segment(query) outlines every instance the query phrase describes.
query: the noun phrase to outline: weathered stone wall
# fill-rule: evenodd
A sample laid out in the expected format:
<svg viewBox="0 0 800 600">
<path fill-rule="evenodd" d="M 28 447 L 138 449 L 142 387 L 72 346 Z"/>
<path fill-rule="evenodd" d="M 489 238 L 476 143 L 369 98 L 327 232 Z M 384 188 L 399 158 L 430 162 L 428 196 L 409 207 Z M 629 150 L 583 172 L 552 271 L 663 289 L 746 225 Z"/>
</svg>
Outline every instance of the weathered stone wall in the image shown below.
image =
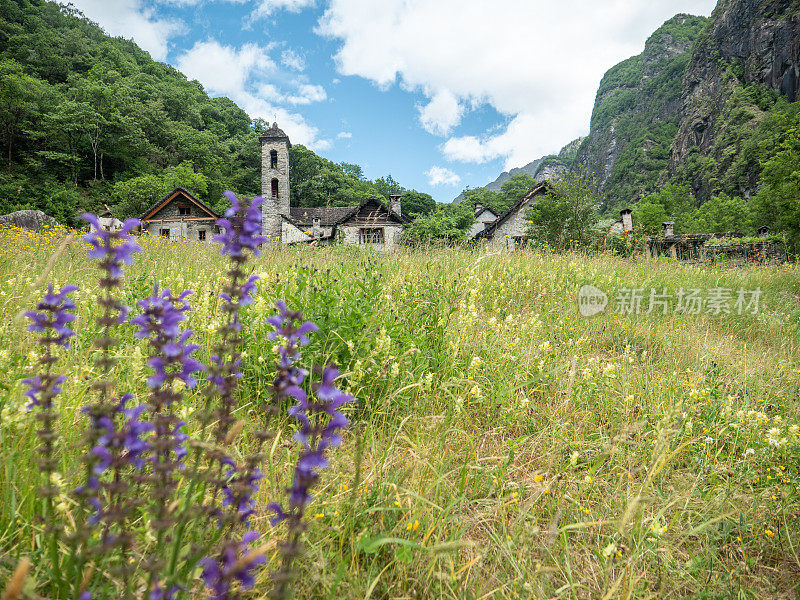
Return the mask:
<svg viewBox="0 0 800 600">
<path fill-rule="evenodd" d="M 345 244 L 372 248 L 380 250 L 393 250 L 398 246 L 403 229 L 401 225 L 386 225 L 381 227 L 384 231 L 384 242 L 382 245 L 378 244 L 368 244 L 364 245 L 359 243 L 359 230 L 362 227 L 354 226 L 345 226 L 341 227 L 342 235 L 341 241 Z"/>
<path fill-rule="evenodd" d="M 266 139 L 261 141 L 262 147 L 262 194 L 264 201 L 262 208 L 264 231 L 270 242 L 280 242 L 282 233 L 282 220 L 281 215 L 290 215 L 289 163 L 288 142 L 284 140 L 274 140 Z M 272 198 L 272 179 L 278 179 L 278 198 Z M 277 168 L 271 168 L 271 150 L 277 151 Z"/>
<path fill-rule="evenodd" d="M 211 219 L 206 221 L 171 221 L 165 222 L 153 221 L 149 221 L 143 225 L 143 231 L 154 237 L 161 237 L 161 229 L 170 229 L 170 234 L 169 239 L 174 241 L 180 239 L 199 241 L 201 231 L 205 231 L 205 241 L 210 242 L 215 234 L 214 231 L 214 223 Z"/>
<path fill-rule="evenodd" d="M 485 229 L 486 225 L 494 222 L 498 218 L 493 213 L 485 210 L 476 216 L 476 221 L 471 228 L 469 232 L 469 238 L 472 239 L 479 233 Z"/>
<path fill-rule="evenodd" d="M 501 225 L 496 228 L 491 242 L 510 247 L 514 245 L 514 238 L 527 237 L 530 224 L 525 214 L 530 205 L 530 200 L 522 205 L 514 214 L 510 215 Z"/>
</svg>

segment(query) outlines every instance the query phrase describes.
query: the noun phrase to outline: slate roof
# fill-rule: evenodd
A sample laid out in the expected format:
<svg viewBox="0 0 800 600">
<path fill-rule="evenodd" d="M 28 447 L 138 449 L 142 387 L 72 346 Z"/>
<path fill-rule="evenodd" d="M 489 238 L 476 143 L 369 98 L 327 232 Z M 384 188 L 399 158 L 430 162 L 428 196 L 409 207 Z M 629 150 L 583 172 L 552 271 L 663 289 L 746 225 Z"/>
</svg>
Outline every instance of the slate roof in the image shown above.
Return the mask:
<svg viewBox="0 0 800 600">
<path fill-rule="evenodd" d="M 186 196 L 187 198 L 209 214 L 209 218 L 219 219 L 221 216 L 191 193 L 189 190 L 180 186 L 170 192 L 151 206 L 139 216 L 140 220 L 145 221 L 163 207 L 167 205 L 174 195 L 179 192 Z"/>
<path fill-rule="evenodd" d="M 278 127 L 276 122 L 274 122 L 271 127 L 262 133 L 259 137 L 259 141 L 268 140 L 286 140 L 288 147 L 292 147 L 291 146 L 288 135 L 282 130 Z"/>
<path fill-rule="evenodd" d="M 359 205 L 342 207 L 290 207 L 289 221 L 300 228 L 307 228 L 312 227 L 314 218 L 320 218 L 320 227 L 332 227 L 344 223 L 357 214 L 363 208 L 369 205 L 376 205 L 386 210 L 389 217 L 400 224 L 410 222 L 407 217 L 396 215 L 382 202 L 378 198 L 370 197 Z"/>
<path fill-rule="evenodd" d="M 491 239 L 494 235 L 495 230 L 512 216 L 518 212 L 522 205 L 535 196 L 545 193 L 550 190 L 552 186 L 548 181 L 544 181 L 528 192 L 510 208 L 497 219 L 493 222 L 487 225 L 485 229 L 476 235 L 474 239 Z"/>
<path fill-rule="evenodd" d="M 290 213 L 289 217 L 294 224 L 300 227 L 312 227 L 314 218 L 319 218 L 321 227 L 331 227 L 344 221 L 357 212 L 360 206 L 348 206 L 346 207 L 290 207 Z"/>
</svg>

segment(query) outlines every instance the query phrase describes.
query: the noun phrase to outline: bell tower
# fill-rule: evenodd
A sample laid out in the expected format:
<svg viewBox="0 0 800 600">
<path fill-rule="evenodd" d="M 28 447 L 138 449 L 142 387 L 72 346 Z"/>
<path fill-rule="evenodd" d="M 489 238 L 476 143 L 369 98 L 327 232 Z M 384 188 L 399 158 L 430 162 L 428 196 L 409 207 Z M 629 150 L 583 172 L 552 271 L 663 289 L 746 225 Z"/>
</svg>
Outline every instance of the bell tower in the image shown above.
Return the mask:
<svg viewBox="0 0 800 600">
<path fill-rule="evenodd" d="M 259 136 L 262 156 L 262 195 L 264 199 L 262 210 L 264 233 L 268 238 L 268 243 L 281 243 L 282 215 L 289 216 L 290 212 L 289 155 L 290 141 L 287 135 L 278 127 L 277 122 Z"/>
</svg>

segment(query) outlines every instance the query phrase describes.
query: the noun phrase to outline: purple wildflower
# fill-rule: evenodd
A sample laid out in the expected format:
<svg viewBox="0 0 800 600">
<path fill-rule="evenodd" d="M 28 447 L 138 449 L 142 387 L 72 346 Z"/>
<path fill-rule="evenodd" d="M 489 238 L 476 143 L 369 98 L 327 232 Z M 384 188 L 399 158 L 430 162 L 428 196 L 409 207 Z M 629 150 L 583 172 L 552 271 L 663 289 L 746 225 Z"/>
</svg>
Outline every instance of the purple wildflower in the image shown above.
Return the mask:
<svg viewBox="0 0 800 600">
<path fill-rule="evenodd" d="M 162 388 L 167 387 L 176 379 L 184 382 L 187 388 L 193 388 L 197 382 L 194 374 L 204 369 L 204 365 L 191 356 L 200 347 L 196 344 L 189 344 L 188 341 L 192 334 L 191 329 L 181 332 L 180 325 L 186 319 L 183 313 L 191 309 L 185 299 L 191 293 L 188 289 L 175 298 L 168 288 L 159 293 L 157 286 L 153 295 L 136 303 L 143 312 L 130 322 L 140 328 L 134 335 L 139 339 L 148 339 L 155 352 L 148 362 L 154 373 L 146 383 L 167 406 L 177 399 L 169 394 L 157 394 Z"/>
<path fill-rule="evenodd" d="M 224 546 L 218 557 L 207 557 L 201 560 L 203 581 L 211 593 L 210 597 L 214 600 L 230 600 L 240 597 L 239 590 L 248 590 L 254 587 L 257 567 L 264 564 L 266 560 L 264 554 L 259 549 L 252 551 L 249 546 L 259 538 L 259 534 L 251 530 L 243 535 L 239 543 L 230 543 Z"/>
<path fill-rule="evenodd" d="M 49 334 L 51 342 L 65 348 L 69 347 L 68 339 L 74 335 L 74 331 L 66 325 L 75 320 L 75 315 L 71 313 L 75 308 L 75 304 L 68 295 L 73 292 L 78 290 L 78 286 L 70 285 L 64 286 L 59 293 L 54 293 L 53 284 L 50 283 L 42 300 L 37 304 L 36 311 L 29 311 L 24 314 L 33 322 L 28 327 L 28 331 Z"/>
<path fill-rule="evenodd" d="M 299 422 L 300 428 L 294 438 L 303 445 L 294 470 L 292 485 L 287 491 L 289 496 L 287 508 L 278 503 L 272 503 L 268 506 L 275 514 L 271 521 L 273 526 L 287 520 L 289 528 L 288 539 L 282 543 L 283 565 L 274 576 L 276 583 L 274 598 L 285 598 L 292 575 L 292 562 L 300 550 L 300 535 L 304 527 L 302 520 L 307 505 L 312 499 L 310 491 L 319 479 L 319 471 L 329 465 L 325 450 L 341 445 L 340 430 L 348 425 L 349 421 L 339 409 L 354 398 L 333 386 L 340 373 L 334 366 L 329 366 L 322 371 L 321 382 L 311 385 L 315 394 L 313 399 L 300 387 L 307 373 L 295 365 L 300 358 L 300 347 L 309 344 L 308 334 L 318 329 L 315 324 L 303 320 L 301 313 L 289 311 L 284 303 L 279 302 L 277 306 L 279 313 L 267 321 L 277 328 L 270 338 L 279 342 L 278 374 L 273 385 L 273 395 L 278 403 L 292 396 L 297 403 L 289 409 L 289 414 Z"/>
<path fill-rule="evenodd" d="M 303 448 L 296 464 L 292 486 L 289 490 L 289 511 L 285 511 L 275 504 L 269 505 L 279 518 L 272 520 L 276 523 L 288 517 L 288 513 L 302 514 L 304 507 L 311 500 L 310 489 L 317 482 L 320 470 L 328 466 L 329 462 L 325 455 L 326 449 L 341 445 L 341 437 L 338 432 L 349 424 L 349 420 L 338 410 L 345 404 L 353 400 L 351 396 L 337 389 L 333 384 L 340 374 L 335 366 L 327 366 L 322 373 L 322 383 L 314 383 L 316 401 L 310 400 L 303 390 L 295 389 L 292 394 L 297 399 L 297 404 L 289 409 L 289 415 L 295 418 L 300 424 L 300 429 L 293 437 L 302 444 Z"/>
<path fill-rule="evenodd" d="M 243 206 L 233 192 L 225 190 L 224 194 L 231 202 L 231 207 L 226 210 L 225 217 L 217 221 L 216 225 L 225 231 L 212 239 L 222 244 L 222 254 L 234 257 L 243 257 L 246 250 L 250 250 L 257 257 L 260 253 L 260 246 L 268 240 L 262 234 L 262 220 L 261 205 L 264 199 L 260 196 L 255 197 L 247 206 Z"/>
<path fill-rule="evenodd" d="M 113 464 L 115 460 L 127 462 L 137 470 L 142 470 L 144 466 L 142 454 L 149 449 L 148 441 L 143 437 L 154 429 L 153 424 L 140 420 L 142 413 L 149 407 L 142 405 L 129 409 L 125 407 L 132 395 L 124 395 L 121 400 L 116 411 L 125 417 L 120 430 L 114 430 L 114 419 L 106 417 L 103 421 L 103 431 L 97 441 L 97 445 L 93 448 L 92 453 L 99 459 L 94 466 L 94 474 L 101 475 Z"/>
<path fill-rule="evenodd" d="M 109 277 L 113 280 L 119 280 L 122 276 L 122 264 L 133 264 L 132 254 L 142 250 L 129 232 L 142 223 L 136 219 L 127 219 L 118 231 L 109 231 L 103 228 L 97 216 L 86 212 L 80 217 L 91 225 L 91 231 L 83 237 L 83 241 L 93 247 L 88 253 L 89 258 L 101 261 L 102 268 L 107 271 Z"/>
<path fill-rule="evenodd" d="M 53 353 L 54 346 L 69 348 L 69 339 L 75 333 L 68 325 L 76 318 L 72 312 L 76 307 L 69 294 L 77 290 L 76 286 L 68 285 L 56 293 L 51 282 L 42 300 L 36 305 L 36 310 L 24 313 L 32 321 L 27 330 L 41 334 L 38 342 L 43 349 L 43 353 L 39 360 L 39 372 L 34 376 L 23 380 L 22 384 L 28 387 L 24 394 L 29 401 L 27 409 L 38 407 L 36 418 L 41 425 L 37 430 L 37 435 L 42 446 L 38 463 L 43 477 L 44 484 L 40 490 L 45 502 L 45 531 L 49 537 L 49 558 L 55 565 L 58 560 L 58 546 L 61 530 L 56 521 L 53 498 L 59 493 L 59 489 L 53 482 L 53 477 L 58 465 L 55 450 L 57 435 L 54 425 L 58 416 L 53 403 L 56 396 L 61 393 L 66 377 L 52 373 L 58 359 Z"/>
</svg>

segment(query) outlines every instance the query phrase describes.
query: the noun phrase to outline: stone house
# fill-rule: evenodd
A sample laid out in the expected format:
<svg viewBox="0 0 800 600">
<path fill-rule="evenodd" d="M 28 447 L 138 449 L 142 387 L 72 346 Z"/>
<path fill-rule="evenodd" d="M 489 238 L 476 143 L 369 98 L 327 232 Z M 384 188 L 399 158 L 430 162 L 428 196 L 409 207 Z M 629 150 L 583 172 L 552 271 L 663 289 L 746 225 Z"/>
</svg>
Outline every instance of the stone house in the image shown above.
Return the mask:
<svg viewBox="0 0 800 600">
<path fill-rule="evenodd" d="M 148 208 L 139 218 L 142 223 L 141 230 L 152 235 L 174 240 L 182 239 L 200 241 L 209 241 L 220 229 L 214 224 L 221 216 L 183 187 L 178 187 Z"/>
<path fill-rule="evenodd" d="M 487 224 L 484 229 L 475 236 L 476 241 L 485 241 L 508 247 L 513 247 L 530 239 L 529 230 L 530 224 L 526 216 L 527 209 L 534 204 L 537 200 L 551 189 L 551 184 L 545 180 L 528 192 L 508 210 L 491 223 Z"/>
<path fill-rule="evenodd" d="M 476 202 L 474 208 L 475 222 L 468 233 L 468 239 L 472 240 L 476 238 L 476 236 L 497 220 L 499 215 L 496 211 L 489 207 L 485 207 L 480 203 Z"/>
<path fill-rule="evenodd" d="M 259 137 L 262 150 L 262 209 L 264 232 L 270 244 L 294 244 L 301 243 L 332 244 L 338 242 L 388 251 L 398 245 L 404 224 L 409 220 L 401 214 L 401 195 L 391 195 L 388 207 L 376 198 L 369 198 L 357 206 L 334 207 L 294 207 L 290 206 L 289 151 L 291 144 L 289 138 L 275 123 Z"/>
</svg>

